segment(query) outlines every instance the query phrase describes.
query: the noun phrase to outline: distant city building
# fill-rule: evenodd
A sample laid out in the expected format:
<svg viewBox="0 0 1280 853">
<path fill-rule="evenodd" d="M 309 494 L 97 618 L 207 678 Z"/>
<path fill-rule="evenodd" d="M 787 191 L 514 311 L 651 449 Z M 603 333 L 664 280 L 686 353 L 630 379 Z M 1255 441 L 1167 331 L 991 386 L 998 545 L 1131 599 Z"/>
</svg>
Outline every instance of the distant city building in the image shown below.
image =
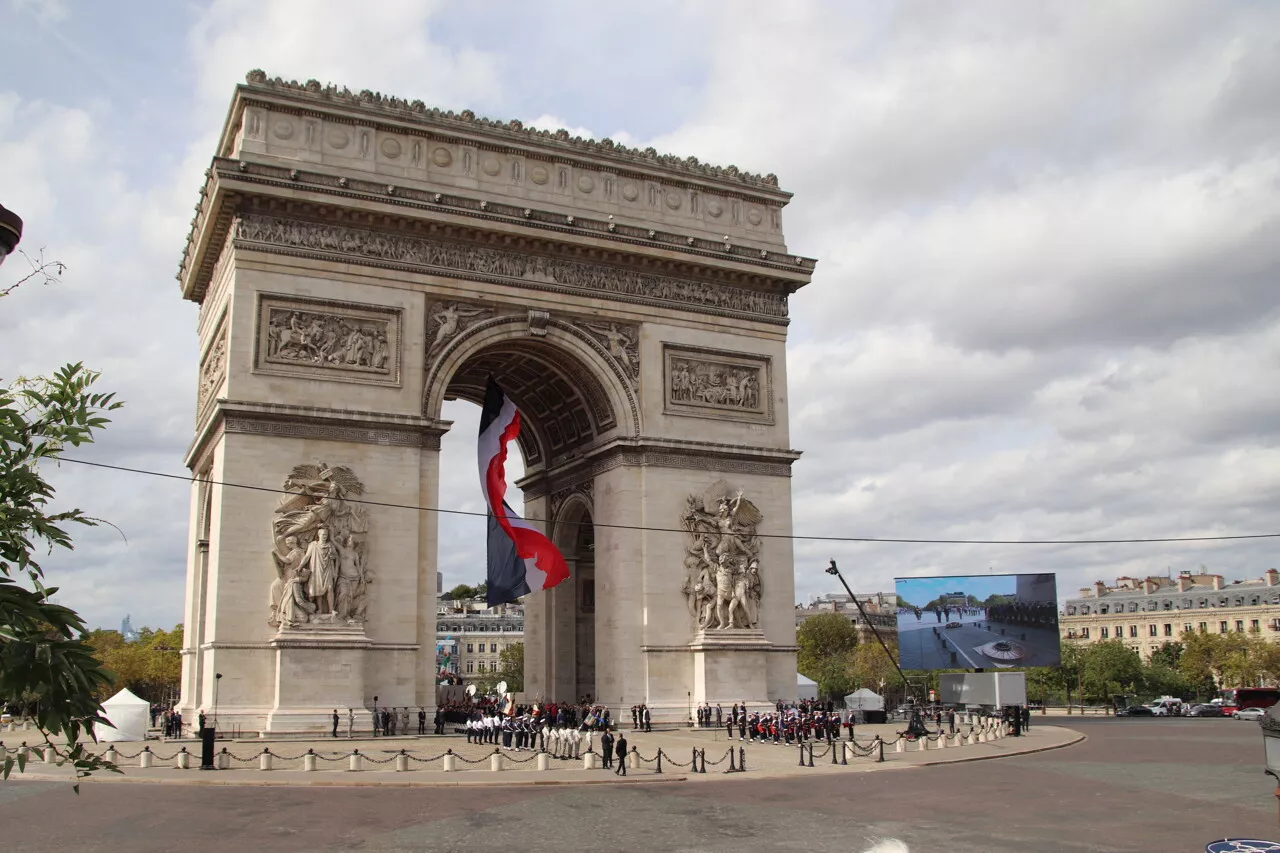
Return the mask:
<svg viewBox="0 0 1280 853">
<path fill-rule="evenodd" d="M 1067 600 L 1059 618 L 1059 626 L 1063 640 L 1085 644 L 1118 638 L 1147 658 L 1164 643 L 1176 641 L 1186 631 L 1222 634 L 1234 632 L 1255 632 L 1271 642 L 1280 642 L 1280 571 L 1269 568 L 1261 579 L 1226 582 L 1221 574 L 1197 574 L 1184 570 L 1176 577 L 1118 578 L 1114 587 L 1098 581 L 1090 588 L 1081 589 L 1078 596 Z"/>
<path fill-rule="evenodd" d="M 838 613 L 845 616 L 857 627 L 860 641 L 874 641 L 874 634 L 849 595 L 845 593 L 833 593 L 812 598 L 808 605 L 797 605 L 795 609 L 795 623 L 798 628 L 806 619 L 821 613 Z M 866 616 L 885 639 L 896 638 L 897 634 L 896 620 L 897 596 L 893 593 L 857 594 L 858 600 L 866 612 Z"/>
<path fill-rule="evenodd" d="M 501 605 L 489 608 L 483 598 L 458 601 L 440 601 L 437 610 L 437 662 L 439 681 L 452 676 L 464 684 L 492 675 L 500 669 L 499 657 L 502 650 L 514 644 L 523 642 L 524 616 L 523 606 L 516 604 Z"/>
<path fill-rule="evenodd" d="M 127 642 L 136 641 L 140 636 L 139 632 L 134 629 L 131 623 L 131 617 L 127 614 L 121 623 L 120 632 L 123 638 Z"/>
</svg>

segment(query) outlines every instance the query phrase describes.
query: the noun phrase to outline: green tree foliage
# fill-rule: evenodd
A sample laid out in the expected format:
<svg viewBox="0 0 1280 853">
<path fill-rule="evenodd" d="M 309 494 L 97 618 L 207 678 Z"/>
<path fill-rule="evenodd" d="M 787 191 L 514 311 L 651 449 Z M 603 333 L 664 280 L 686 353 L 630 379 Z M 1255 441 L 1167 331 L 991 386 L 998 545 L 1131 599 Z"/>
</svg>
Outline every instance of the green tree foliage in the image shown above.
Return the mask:
<svg viewBox="0 0 1280 853">
<path fill-rule="evenodd" d="M 176 703 L 181 673 L 181 650 L 183 643 L 183 628 L 180 624 L 171 631 L 142 629 L 137 640 L 127 643 L 118 631 L 110 630 L 95 630 L 86 637 L 86 642 L 94 648 L 95 654 L 112 676 L 111 682 L 100 687 L 98 691 L 99 698 L 106 698 L 124 688 L 155 704 L 169 706 Z"/>
<path fill-rule="evenodd" d="M 487 582 L 483 582 L 475 587 L 465 584 L 459 584 L 441 596 L 446 600 L 463 601 L 476 598 L 482 598 L 486 596 L 487 592 Z"/>
<path fill-rule="evenodd" d="M 901 688 L 901 679 L 894 664 L 898 651 L 895 642 L 888 638 L 887 642 L 893 658 L 886 654 L 884 649 L 876 642 L 861 643 L 854 648 L 849 656 L 848 672 L 851 682 L 852 689 L 866 688 L 882 694 L 891 690 L 895 692 Z"/>
<path fill-rule="evenodd" d="M 1164 643 L 1151 653 L 1149 663 L 1154 666 L 1159 666 L 1171 669 L 1177 669 L 1183 650 L 1183 643 L 1170 641 Z"/>
<path fill-rule="evenodd" d="M 514 643 L 501 650 L 499 657 L 499 678 L 507 682 L 509 692 L 522 692 L 524 688 L 524 671 L 525 647 L 523 643 Z"/>
<path fill-rule="evenodd" d="M 1139 654 L 1118 639 L 1095 642 L 1089 646 L 1082 662 L 1081 681 L 1085 697 L 1094 702 L 1107 703 L 1113 695 L 1135 693 L 1142 687 L 1144 674 L 1142 660 Z"/>
<path fill-rule="evenodd" d="M 797 631 L 797 664 L 800 673 L 815 681 L 821 694 L 827 696 L 841 696 L 849 692 L 852 682 L 849 671 L 852 662 L 851 656 L 858 644 L 857 628 L 844 616 L 834 612 L 815 615 L 805 620 Z"/>
<path fill-rule="evenodd" d="M 36 721 L 59 762 L 71 761 L 78 778 L 99 769 L 115 769 L 87 751 L 80 741 L 92 723 L 105 724 L 97 694 L 111 678 L 84 638 L 86 627 L 77 613 L 51 601 L 58 588 L 45 586 L 43 570 L 35 558 L 38 553 L 74 549 L 68 525 L 94 526 L 99 522 L 77 509 L 52 511 L 55 490 L 44 477 L 42 467 L 55 463 L 65 448 L 86 445 L 109 421 L 105 414 L 121 406 L 112 396 L 91 390 L 100 375 L 77 364 L 64 367 L 50 377 L 19 381 L 0 389 L 0 697 L 32 699 Z M 16 764 L 20 773 L 26 763 L 11 757 L 4 761 L 3 776 L 7 778 Z M 64 736 L 67 745 L 55 748 L 48 736 Z"/>
</svg>

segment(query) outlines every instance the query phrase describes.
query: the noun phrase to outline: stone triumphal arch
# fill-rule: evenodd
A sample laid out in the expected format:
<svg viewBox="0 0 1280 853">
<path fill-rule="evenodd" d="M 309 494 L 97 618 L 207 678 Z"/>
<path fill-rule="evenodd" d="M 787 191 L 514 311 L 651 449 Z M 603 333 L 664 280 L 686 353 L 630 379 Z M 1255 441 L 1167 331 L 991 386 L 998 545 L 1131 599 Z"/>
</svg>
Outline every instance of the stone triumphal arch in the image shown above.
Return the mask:
<svg viewBox="0 0 1280 853">
<path fill-rule="evenodd" d="M 195 437 L 185 462 L 194 473 L 181 709 L 189 715 L 217 704 L 221 725 L 280 732 L 326 726 L 333 709 L 353 708 L 364 726 L 372 705 L 434 707 L 437 515 L 439 467 L 444 400 L 481 400 L 488 375 L 496 376 L 522 413 L 526 517 L 540 520 L 571 562 L 572 580 L 526 601 L 526 694 L 565 702 L 587 694 L 616 707 L 647 702 L 657 719 L 684 719 L 697 702 L 772 701 L 795 693 L 790 481 L 785 348 L 788 296 L 809 281 L 815 262 L 787 253 L 779 217 L 790 196 L 770 177 L 489 120 L 371 93 L 281 81 L 254 71 L 237 89 L 197 209 L 179 275 L 183 296 L 199 304 L 200 365 Z"/>
</svg>

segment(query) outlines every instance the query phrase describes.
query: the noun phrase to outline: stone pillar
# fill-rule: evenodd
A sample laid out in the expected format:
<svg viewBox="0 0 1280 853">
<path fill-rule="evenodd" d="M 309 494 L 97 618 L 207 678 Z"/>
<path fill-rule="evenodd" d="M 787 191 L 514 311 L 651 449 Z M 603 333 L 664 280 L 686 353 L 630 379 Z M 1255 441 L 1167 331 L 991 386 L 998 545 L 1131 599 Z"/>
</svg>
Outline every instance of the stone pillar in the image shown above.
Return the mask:
<svg viewBox="0 0 1280 853">
<path fill-rule="evenodd" d="M 149 747 L 144 747 L 139 757 L 139 765 L 140 769 L 148 769 L 152 767 L 153 755 L 149 749 Z"/>
<path fill-rule="evenodd" d="M 490 757 L 490 770 L 496 772 L 504 770 L 504 766 L 503 755 L 499 752 L 495 752 Z"/>
<path fill-rule="evenodd" d="M 539 752 L 536 761 L 537 770 L 542 771 L 547 771 L 549 768 L 549 755 L 545 752 Z"/>
<path fill-rule="evenodd" d="M 184 770 L 189 769 L 189 765 L 190 755 L 183 746 L 175 757 L 175 765 L 176 769 Z"/>
<path fill-rule="evenodd" d="M 362 758 L 358 750 L 355 750 L 349 758 L 349 771 L 360 771 L 362 768 Z"/>
<path fill-rule="evenodd" d="M 269 750 L 264 749 L 263 753 L 261 753 L 259 762 L 260 770 L 264 771 L 268 771 L 272 770 L 272 761 L 273 757 Z"/>
<path fill-rule="evenodd" d="M 408 769 L 408 755 L 403 751 L 395 757 L 395 772 L 406 772 Z"/>
<path fill-rule="evenodd" d="M 456 757 L 452 752 L 444 754 L 442 762 L 442 770 L 445 772 L 455 772 L 457 768 L 456 765 Z"/>
<path fill-rule="evenodd" d="M 314 752 L 309 750 L 308 753 L 303 756 L 303 768 L 304 772 L 314 772 L 316 769 L 316 764 L 317 758 Z"/>
</svg>

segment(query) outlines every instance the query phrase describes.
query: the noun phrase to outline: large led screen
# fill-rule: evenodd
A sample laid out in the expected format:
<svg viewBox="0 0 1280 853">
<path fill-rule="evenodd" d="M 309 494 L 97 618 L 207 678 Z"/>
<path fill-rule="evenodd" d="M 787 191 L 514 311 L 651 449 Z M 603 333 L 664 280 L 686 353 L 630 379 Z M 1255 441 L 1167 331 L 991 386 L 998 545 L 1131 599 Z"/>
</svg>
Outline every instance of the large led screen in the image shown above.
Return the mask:
<svg viewBox="0 0 1280 853">
<path fill-rule="evenodd" d="M 1061 662 L 1055 575 L 1049 573 L 895 578 L 898 608 L 897 615 L 899 662 L 902 669 L 994 669 L 1057 665 Z"/>
</svg>

